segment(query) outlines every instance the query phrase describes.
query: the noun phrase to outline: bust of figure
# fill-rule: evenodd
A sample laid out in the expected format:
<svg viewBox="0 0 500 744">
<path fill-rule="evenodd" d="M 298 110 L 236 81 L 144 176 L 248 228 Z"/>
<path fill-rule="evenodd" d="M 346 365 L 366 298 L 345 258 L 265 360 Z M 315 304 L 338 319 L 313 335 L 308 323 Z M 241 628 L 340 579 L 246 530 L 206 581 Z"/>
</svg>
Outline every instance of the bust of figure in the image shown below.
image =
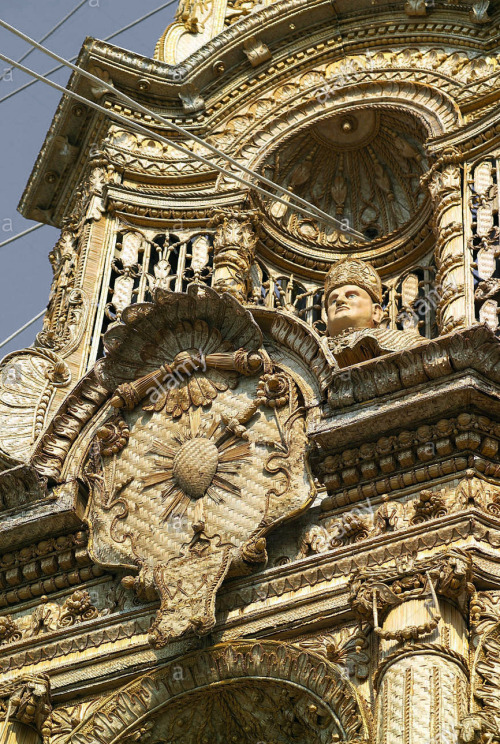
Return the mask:
<svg viewBox="0 0 500 744">
<path fill-rule="evenodd" d="M 380 324 L 383 316 L 382 301 L 382 285 L 379 275 L 371 265 L 355 259 L 344 259 L 333 265 L 326 278 L 324 298 L 328 321 L 328 344 L 341 368 L 388 353 L 413 347 L 425 341 L 416 330 L 402 331 L 382 328 Z"/>
</svg>

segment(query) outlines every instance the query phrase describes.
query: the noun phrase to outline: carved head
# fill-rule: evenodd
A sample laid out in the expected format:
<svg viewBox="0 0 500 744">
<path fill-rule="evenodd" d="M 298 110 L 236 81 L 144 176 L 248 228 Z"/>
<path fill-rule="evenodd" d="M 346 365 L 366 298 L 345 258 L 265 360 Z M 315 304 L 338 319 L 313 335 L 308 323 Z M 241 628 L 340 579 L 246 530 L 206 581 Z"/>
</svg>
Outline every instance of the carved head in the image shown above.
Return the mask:
<svg viewBox="0 0 500 744">
<path fill-rule="evenodd" d="M 325 282 L 325 305 L 328 316 L 328 332 L 329 336 L 335 336 L 348 329 L 360 329 L 377 327 L 381 322 L 383 311 L 381 306 L 382 298 L 382 286 L 380 278 L 373 267 L 359 260 L 351 259 L 345 259 L 336 263 L 328 273 Z"/>
</svg>

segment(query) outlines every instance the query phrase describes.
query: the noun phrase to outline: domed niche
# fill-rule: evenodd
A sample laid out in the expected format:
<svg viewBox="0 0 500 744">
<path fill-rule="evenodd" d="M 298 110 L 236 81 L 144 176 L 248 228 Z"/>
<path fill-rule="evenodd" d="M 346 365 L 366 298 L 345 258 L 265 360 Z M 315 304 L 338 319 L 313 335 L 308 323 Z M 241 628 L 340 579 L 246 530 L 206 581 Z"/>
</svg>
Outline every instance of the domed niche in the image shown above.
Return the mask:
<svg viewBox="0 0 500 744">
<path fill-rule="evenodd" d="M 218 685 L 183 696 L 176 702 L 171 704 L 156 718 L 145 727 L 151 741 L 159 744 L 256 744 L 265 742 L 271 744 L 329 744 L 333 741 L 344 741 L 344 736 L 338 723 L 314 696 L 292 685 L 278 684 L 274 680 L 232 680 L 229 684 Z"/>
<path fill-rule="evenodd" d="M 268 155 L 259 168 L 263 174 L 364 235 L 367 241 L 380 241 L 408 226 L 418 215 L 426 199 L 426 194 L 420 184 L 420 177 L 429 168 L 424 147 L 426 132 L 422 123 L 408 113 L 386 109 L 366 108 L 340 114 L 319 121 L 295 134 Z M 272 200 L 268 200 L 262 205 L 273 225 L 298 241 L 331 248 L 352 247 L 357 241 L 346 233 L 298 214 L 293 208 Z"/>
</svg>

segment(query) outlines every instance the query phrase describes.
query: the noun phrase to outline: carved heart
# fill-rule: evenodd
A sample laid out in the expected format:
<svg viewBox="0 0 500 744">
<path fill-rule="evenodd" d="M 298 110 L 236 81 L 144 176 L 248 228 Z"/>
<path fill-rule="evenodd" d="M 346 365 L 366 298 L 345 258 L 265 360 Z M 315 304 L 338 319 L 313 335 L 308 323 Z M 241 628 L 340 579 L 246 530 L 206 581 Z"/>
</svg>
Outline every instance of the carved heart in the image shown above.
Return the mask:
<svg viewBox="0 0 500 744">
<path fill-rule="evenodd" d="M 207 438 L 198 437 L 184 443 L 175 456 L 173 464 L 173 476 L 176 483 L 185 493 L 193 498 L 199 498 L 203 496 L 212 482 L 219 463 L 219 453 L 215 444 Z"/>
</svg>

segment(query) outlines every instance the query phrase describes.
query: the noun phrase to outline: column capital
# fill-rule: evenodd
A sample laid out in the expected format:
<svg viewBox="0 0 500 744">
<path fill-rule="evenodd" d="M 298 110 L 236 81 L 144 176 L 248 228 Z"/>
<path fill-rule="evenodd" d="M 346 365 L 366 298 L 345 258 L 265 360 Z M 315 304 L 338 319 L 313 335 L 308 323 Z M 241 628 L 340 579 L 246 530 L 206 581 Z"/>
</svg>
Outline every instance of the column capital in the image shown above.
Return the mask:
<svg viewBox="0 0 500 744">
<path fill-rule="evenodd" d="M 443 162 L 440 168 L 434 170 L 428 182 L 429 190 L 434 201 L 454 192 L 460 193 L 461 189 L 461 170 L 458 163 Z"/>
<path fill-rule="evenodd" d="M 463 160 L 463 156 L 459 149 L 455 147 L 450 147 L 439 154 L 436 160 L 428 172 L 421 177 L 421 186 L 427 186 L 434 201 L 438 200 L 450 193 L 456 191 L 460 192 L 461 188 L 461 170 L 460 165 Z"/>
<path fill-rule="evenodd" d="M 218 210 L 212 218 L 211 223 L 216 229 L 214 240 L 214 268 L 213 287 L 219 292 L 228 292 L 241 302 L 246 302 L 249 293 L 250 273 L 254 258 L 257 241 L 255 230 L 258 219 L 258 213 L 254 210 L 243 210 L 238 212 L 231 210 Z"/>
<path fill-rule="evenodd" d="M 50 691 L 50 681 L 46 675 L 26 675 L 14 680 L 0 683 L 0 720 L 6 720 L 27 725 L 35 729 L 40 733 L 45 720 L 51 712 Z"/>
<path fill-rule="evenodd" d="M 461 550 L 454 550 L 420 561 L 410 559 L 399 564 L 392 573 L 386 569 L 382 570 L 362 570 L 353 576 L 351 587 L 350 600 L 351 607 L 362 620 L 373 622 L 374 596 L 376 597 L 376 608 L 378 613 L 383 614 L 392 607 L 414 599 L 423 599 L 432 594 L 429 577 L 436 593 L 456 602 L 462 611 L 466 610 L 468 597 L 475 591 L 471 582 L 472 576 L 472 561 L 470 555 Z"/>
<path fill-rule="evenodd" d="M 225 251 L 237 249 L 246 257 L 253 259 L 253 255 L 257 239 L 254 231 L 258 223 L 259 216 L 257 210 L 243 210 L 239 211 L 225 210 L 217 210 L 211 219 L 211 223 L 216 229 L 214 247 L 215 256 Z"/>
</svg>

